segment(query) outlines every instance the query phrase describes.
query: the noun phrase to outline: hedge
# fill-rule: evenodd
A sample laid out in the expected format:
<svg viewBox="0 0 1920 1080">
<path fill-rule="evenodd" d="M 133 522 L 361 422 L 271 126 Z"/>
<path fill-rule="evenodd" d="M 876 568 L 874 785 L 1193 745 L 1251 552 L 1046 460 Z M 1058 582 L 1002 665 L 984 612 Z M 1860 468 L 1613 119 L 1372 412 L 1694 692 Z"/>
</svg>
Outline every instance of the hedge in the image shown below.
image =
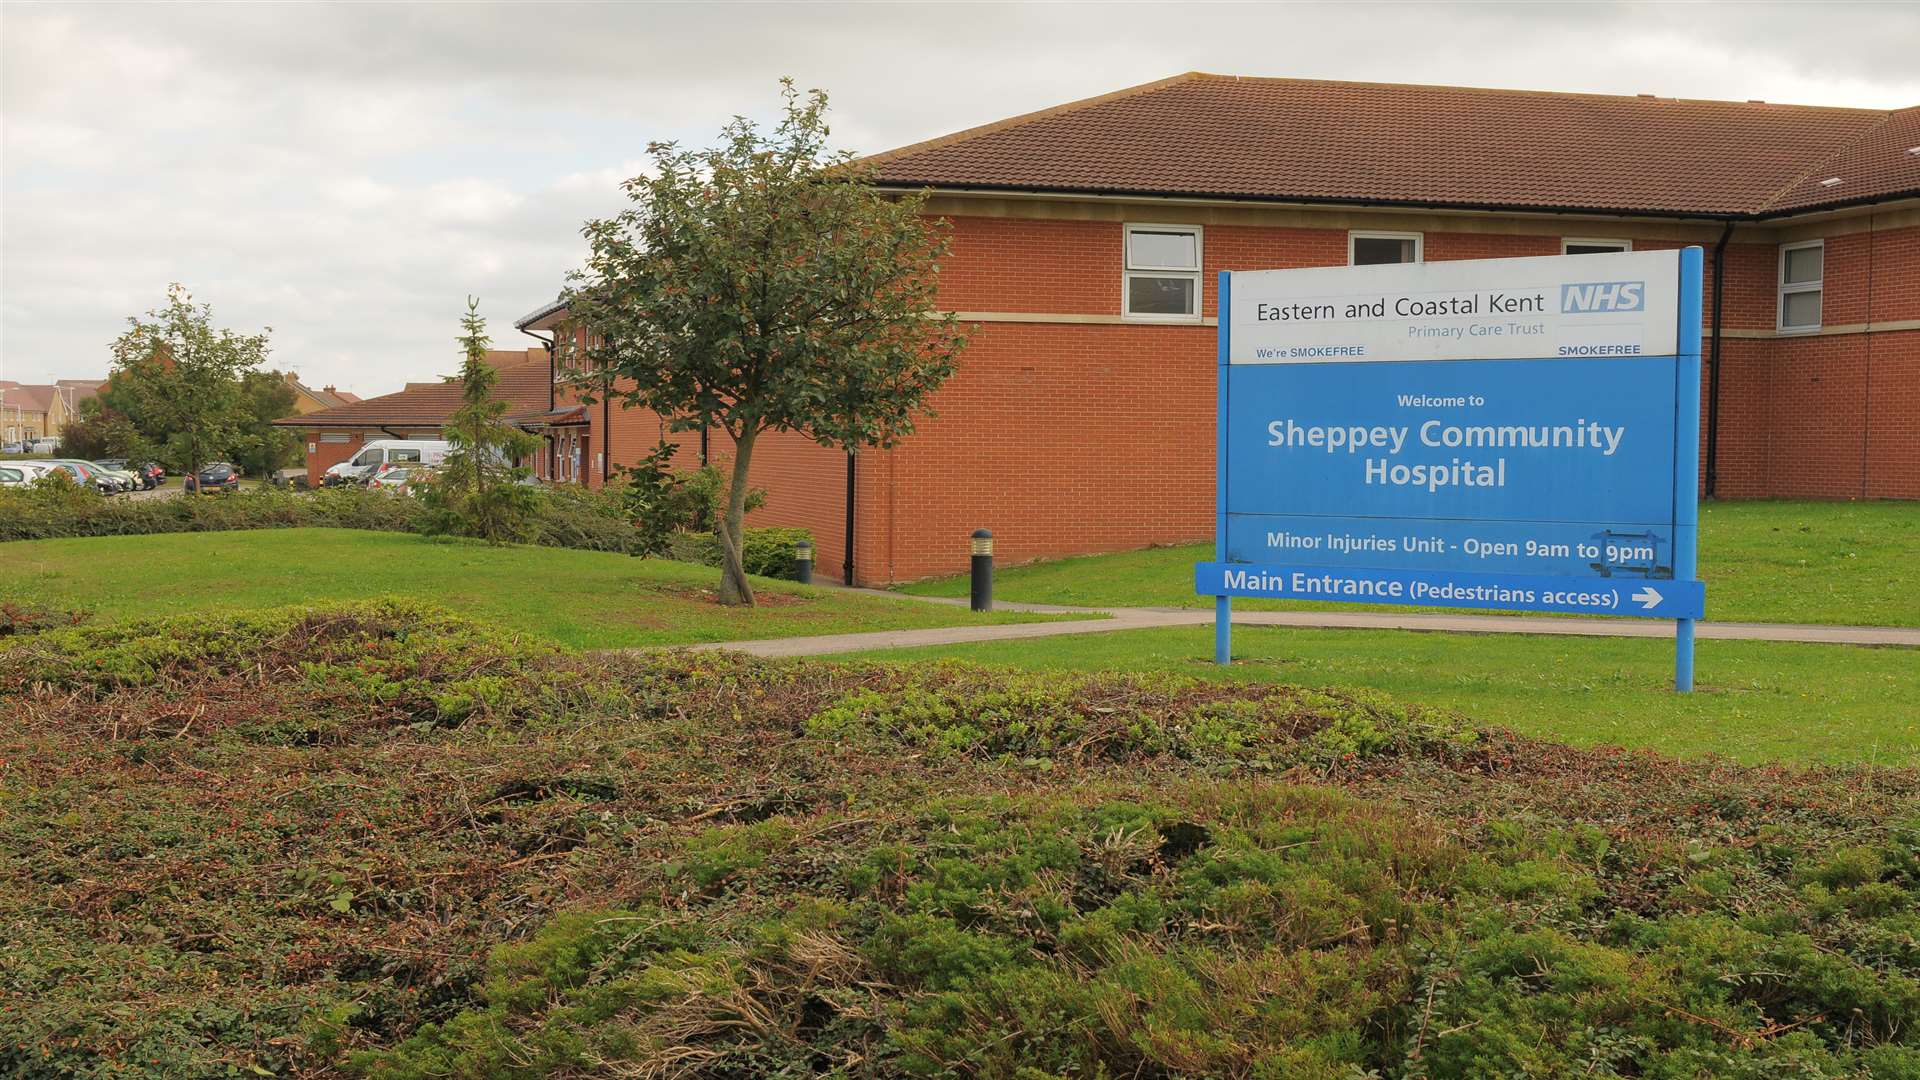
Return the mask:
<svg viewBox="0 0 1920 1080">
<path fill-rule="evenodd" d="M 813 544 L 810 530 L 794 527 L 748 528 L 743 545 L 743 564 L 749 575 L 793 579 L 797 545 L 802 542 Z M 687 532 L 678 535 L 669 550 L 672 558 L 718 567 L 722 560 L 718 539 L 711 532 Z"/>
<path fill-rule="evenodd" d="M 263 487 L 204 497 L 110 498 L 85 489 L 39 486 L 0 489 L 0 542 L 79 537 L 280 528 L 321 527 L 424 533 L 427 515 L 419 499 L 361 486 L 328 487 L 309 492 Z M 541 489 L 535 545 L 634 554 L 643 553 L 635 529 L 624 515 L 618 493 L 563 485 Z M 810 537 L 805 529 L 775 527 L 747 530 L 745 560 L 749 574 L 792 579 L 794 544 Z M 710 533 L 686 533 L 673 546 L 672 557 L 719 566 L 719 549 Z"/>
</svg>

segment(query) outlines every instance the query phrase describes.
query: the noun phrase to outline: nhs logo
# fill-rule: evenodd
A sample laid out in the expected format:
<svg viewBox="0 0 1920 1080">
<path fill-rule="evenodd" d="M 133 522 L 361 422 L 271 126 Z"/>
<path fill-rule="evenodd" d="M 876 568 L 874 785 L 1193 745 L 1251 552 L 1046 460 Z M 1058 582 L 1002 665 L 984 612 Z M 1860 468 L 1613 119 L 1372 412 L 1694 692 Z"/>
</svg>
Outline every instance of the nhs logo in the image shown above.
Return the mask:
<svg viewBox="0 0 1920 1080">
<path fill-rule="evenodd" d="M 1643 310 L 1645 286 L 1643 281 L 1619 281 L 1570 284 L 1561 285 L 1561 312 L 1568 313 L 1630 312 Z"/>
</svg>

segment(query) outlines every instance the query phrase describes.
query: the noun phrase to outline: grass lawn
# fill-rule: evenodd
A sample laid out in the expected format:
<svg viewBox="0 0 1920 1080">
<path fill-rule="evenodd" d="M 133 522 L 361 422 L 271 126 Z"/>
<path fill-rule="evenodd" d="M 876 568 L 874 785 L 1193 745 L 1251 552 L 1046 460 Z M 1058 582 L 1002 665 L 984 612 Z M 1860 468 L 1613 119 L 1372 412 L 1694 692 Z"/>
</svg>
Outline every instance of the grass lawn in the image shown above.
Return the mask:
<svg viewBox="0 0 1920 1080">
<path fill-rule="evenodd" d="M 942 657 L 1025 668 L 1157 670 L 1224 679 L 1380 689 L 1408 701 L 1456 709 L 1475 720 L 1574 745 L 1615 744 L 1690 756 L 1712 753 L 1749 763 L 1777 760 L 1920 765 L 1920 654 L 1908 649 L 1712 640 L 1697 643 L 1697 691 L 1691 695 L 1673 694 L 1671 641 L 1243 627 L 1234 629 L 1236 663 L 1224 669 L 1211 664 L 1212 627 L 1185 627 L 858 654 L 863 658 L 897 660 Z"/>
<path fill-rule="evenodd" d="M 761 605 L 751 610 L 722 608 L 711 600 L 719 571 L 681 562 L 636 559 L 616 554 L 538 547 L 491 547 L 473 542 L 434 540 L 406 534 L 326 529 L 271 529 L 16 542 L 0 545 L 0 600 L 80 608 L 107 619 L 256 608 L 393 595 L 427 601 L 480 620 L 582 648 L 627 647 L 953 625 L 976 621 L 1033 621 L 1016 613 L 973 614 L 964 609 L 765 581 L 756 582 Z"/>
<path fill-rule="evenodd" d="M 1920 503 L 1767 502 L 1706 503 L 1701 507 L 1700 576 L 1707 584 L 1707 617 L 1713 620 L 1907 626 L 1920 626 Z M 1192 564 L 1213 558 L 1210 543 L 1052 561 L 996 571 L 995 598 L 1011 601 L 1106 606 L 1202 606 L 1212 603 L 1192 593 Z M 1246 609 L 1301 609 L 1390 610 L 1394 608 L 1271 600 L 1237 600 Z M 963 576 L 907 585 L 909 593 L 937 596 L 967 596 L 968 580 Z"/>
</svg>

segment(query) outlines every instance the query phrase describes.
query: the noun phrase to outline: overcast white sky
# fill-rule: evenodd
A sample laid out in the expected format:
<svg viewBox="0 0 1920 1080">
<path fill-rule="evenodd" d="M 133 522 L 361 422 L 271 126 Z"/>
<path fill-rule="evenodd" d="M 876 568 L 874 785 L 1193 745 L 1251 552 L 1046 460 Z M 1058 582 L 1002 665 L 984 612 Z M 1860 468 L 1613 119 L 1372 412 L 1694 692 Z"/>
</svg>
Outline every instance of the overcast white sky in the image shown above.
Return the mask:
<svg viewBox="0 0 1920 1080">
<path fill-rule="evenodd" d="M 578 226 L 621 205 L 616 181 L 637 170 L 649 139 L 707 141 L 730 114 L 769 115 L 781 74 L 832 93 L 836 140 L 863 153 L 1185 71 L 1606 92 L 1877 107 L 1920 105 L 1920 4 L 1176 4 L 1137 4 L 262 4 L 222 5 L 0 4 L 0 377 L 29 381 L 102 375 L 126 316 L 161 304 L 168 282 L 183 281 L 234 329 L 273 328 L 273 364 L 371 397 L 458 366 L 453 340 L 466 295 L 479 295 L 500 347 L 524 346 L 512 320 L 552 298 L 583 255 Z"/>
</svg>

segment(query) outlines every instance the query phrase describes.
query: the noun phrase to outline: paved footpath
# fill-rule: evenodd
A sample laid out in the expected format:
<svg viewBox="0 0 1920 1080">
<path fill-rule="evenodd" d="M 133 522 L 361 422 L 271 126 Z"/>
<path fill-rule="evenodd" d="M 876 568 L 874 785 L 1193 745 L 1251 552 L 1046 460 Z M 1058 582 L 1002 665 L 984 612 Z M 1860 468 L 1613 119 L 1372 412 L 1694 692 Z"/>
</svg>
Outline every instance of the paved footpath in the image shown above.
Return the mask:
<svg viewBox="0 0 1920 1080">
<path fill-rule="evenodd" d="M 1213 614 L 1209 609 L 1157 608 L 1090 608 L 1001 602 L 999 610 L 1095 616 L 1065 621 L 947 627 L 714 643 L 694 647 L 727 650 L 769 657 L 809 656 L 880 649 L 904 648 L 1212 624 Z M 1234 613 L 1233 625 L 1345 629 L 1393 629 L 1435 632 L 1660 638 L 1673 637 L 1673 622 L 1663 620 L 1552 618 L 1494 615 L 1389 614 L 1364 612 L 1256 611 Z M 1696 623 L 1696 638 L 1920 647 L 1920 628 L 1714 622 Z M 855 590 L 900 601 L 966 606 L 966 600 L 918 597 L 876 590 Z"/>
</svg>

